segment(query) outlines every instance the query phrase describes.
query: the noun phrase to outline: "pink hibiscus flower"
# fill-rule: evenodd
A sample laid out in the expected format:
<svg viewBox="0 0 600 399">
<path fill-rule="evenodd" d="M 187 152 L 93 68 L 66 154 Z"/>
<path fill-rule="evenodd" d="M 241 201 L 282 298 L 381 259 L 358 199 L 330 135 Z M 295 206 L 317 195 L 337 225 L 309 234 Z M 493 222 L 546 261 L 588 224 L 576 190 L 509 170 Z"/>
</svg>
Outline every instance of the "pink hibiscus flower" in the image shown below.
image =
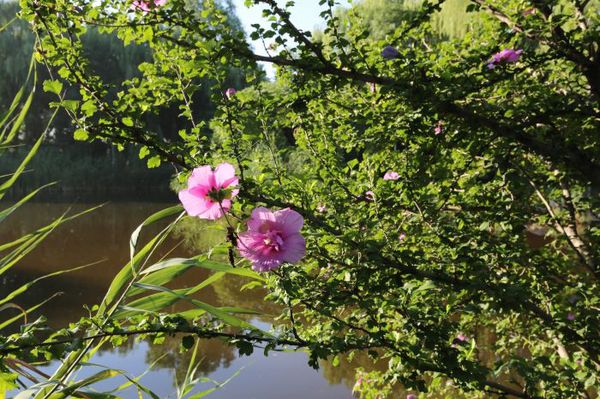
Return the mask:
<svg viewBox="0 0 600 399">
<path fill-rule="evenodd" d="M 149 12 L 152 9 L 162 6 L 166 4 L 167 0 L 134 0 L 132 4 L 132 8 L 141 10 L 145 13 Z"/>
<path fill-rule="evenodd" d="M 253 210 L 251 217 L 247 222 L 248 230 L 238 235 L 238 248 L 242 256 L 253 262 L 253 270 L 263 272 L 276 269 L 284 262 L 295 263 L 299 261 L 304 257 L 306 250 L 306 243 L 300 232 L 304 223 L 304 219 L 299 213 L 288 208 L 280 210 L 274 212 L 264 207 L 259 207 Z"/>
<path fill-rule="evenodd" d="M 462 333 L 459 333 L 453 341 L 451 347 L 455 348 L 469 341 L 469 337 L 468 337 Z"/>
<path fill-rule="evenodd" d="M 238 194 L 239 189 L 233 188 L 238 185 L 239 181 L 235 173 L 234 167 L 228 163 L 222 163 L 213 171 L 210 165 L 195 168 L 188 180 L 188 188 L 179 192 L 178 196 L 186 211 L 191 216 L 197 216 L 200 218 L 214 220 L 221 218 L 231 207 L 231 199 Z"/>
<path fill-rule="evenodd" d="M 376 93 L 377 89 L 376 84 L 372 82 L 371 83 L 370 81 L 369 86 L 370 93 Z"/>
<path fill-rule="evenodd" d="M 237 90 L 233 88 L 228 88 L 225 92 L 225 97 L 226 95 L 227 99 L 231 99 L 237 92 Z"/>
<path fill-rule="evenodd" d="M 434 130 L 435 135 L 438 135 L 442 133 L 443 131 L 443 122 L 439 120 Z"/>
<path fill-rule="evenodd" d="M 494 69 L 497 65 L 509 63 L 513 63 L 517 62 L 520 58 L 523 50 L 519 49 L 520 50 L 509 49 L 505 49 L 493 55 L 490 61 L 487 66 L 490 69 Z"/>
<path fill-rule="evenodd" d="M 386 172 L 383 178 L 384 180 L 393 181 L 397 180 L 401 177 L 400 176 L 397 172 L 393 171 L 390 171 Z"/>
</svg>

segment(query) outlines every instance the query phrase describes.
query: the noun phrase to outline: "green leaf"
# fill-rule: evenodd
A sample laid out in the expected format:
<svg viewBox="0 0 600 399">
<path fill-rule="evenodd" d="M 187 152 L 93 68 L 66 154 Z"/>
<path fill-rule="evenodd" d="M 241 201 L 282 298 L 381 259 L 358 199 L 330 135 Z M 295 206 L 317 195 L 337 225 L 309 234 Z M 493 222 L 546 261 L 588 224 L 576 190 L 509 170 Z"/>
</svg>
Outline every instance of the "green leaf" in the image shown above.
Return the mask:
<svg viewBox="0 0 600 399">
<path fill-rule="evenodd" d="M 97 109 L 97 107 L 93 101 L 92 100 L 88 100 L 83 103 L 81 107 L 81 111 L 87 116 L 92 116 L 96 113 Z"/>
<path fill-rule="evenodd" d="M 58 80 L 45 80 L 43 83 L 43 90 L 46 92 L 53 93 L 60 96 L 63 89 L 63 83 Z"/>
<path fill-rule="evenodd" d="M 143 146 L 140 148 L 139 155 L 139 159 L 143 159 L 150 154 L 150 152 L 147 146 Z"/>
<path fill-rule="evenodd" d="M 79 105 L 80 102 L 76 100 L 63 100 L 61 103 L 62 106 L 67 110 L 73 112 L 77 112 Z"/>
<path fill-rule="evenodd" d="M 161 162 L 161 160 L 160 156 L 156 155 L 148 159 L 147 163 L 147 167 L 150 168 L 155 168 L 160 166 Z"/>
<path fill-rule="evenodd" d="M 80 129 L 76 129 L 74 133 L 74 139 L 80 141 L 84 141 L 88 139 L 89 137 L 89 135 L 87 131 L 83 129 L 79 128 Z"/>
</svg>

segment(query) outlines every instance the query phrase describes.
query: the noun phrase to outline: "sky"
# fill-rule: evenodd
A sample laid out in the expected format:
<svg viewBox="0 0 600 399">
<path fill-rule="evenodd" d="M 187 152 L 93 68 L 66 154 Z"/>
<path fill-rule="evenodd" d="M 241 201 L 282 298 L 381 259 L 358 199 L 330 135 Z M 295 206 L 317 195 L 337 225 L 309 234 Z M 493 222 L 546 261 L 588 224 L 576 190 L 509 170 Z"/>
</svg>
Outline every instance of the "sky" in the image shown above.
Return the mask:
<svg viewBox="0 0 600 399">
<path fill-rule="evenodd" d="M 291 10 L 291 21 L 300 29 L 307 31 L 312 31 L 316 28 L 325 26 L 319 14 L 326 9 L 325 6 L 319 6 L 319 0 L 297 0 L 295 5 Z M 254 30 L 251 25 L 257 23 L 262 23 L 266 28 L 265 21 L 262 17 L 262 7 L 256 6 L 250 8 L 244 7 L 244 0 L 233 0 L 238 16 L 242 23 L 246 32 L 249 33 Z M 252 42 L 257 53 L 265 55 L 261 42 Z M 271 65 L 264 65 L 268 76 L 272 79 L 274 75 L 274 71 Z M 288 0 L 277 0 L 278 4 L 283 7 Z M 346 4 L 348 0 L 341 0 L 339 3 Z"/>
</svg>

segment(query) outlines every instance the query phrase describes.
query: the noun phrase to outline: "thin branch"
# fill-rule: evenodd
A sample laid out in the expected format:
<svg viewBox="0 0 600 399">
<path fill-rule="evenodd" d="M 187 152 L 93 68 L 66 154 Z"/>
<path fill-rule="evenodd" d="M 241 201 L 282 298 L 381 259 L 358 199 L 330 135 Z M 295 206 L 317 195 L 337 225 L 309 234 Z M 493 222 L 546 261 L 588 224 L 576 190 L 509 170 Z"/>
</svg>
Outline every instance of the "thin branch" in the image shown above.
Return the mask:
<svg viewBox="0 0 600 399">
<path fill-rule="evenodd" d="M 533 180 L 526 174 L 526 178 L 540 200 L 543 204 L 554 223 L 555 229 L 565 236 L 567 241 L 578 257 L 581 264 L 585 266 L 597 279 L 599 277 L 593 263 L 589 262 L 590 253 L 585 248 L 585 244 L 578 235 L 574 224 L 570 224 L 565 226 L 561 223 L 560 219 L 549 202 Z"/>
<path fill-rule="evenodd" d="M 179 326 L 174 329 L 166 328 L 146 329 L 104 332 L 99 333 L 83 337 L 77 338 L 80 342 L 95 341 L 95 340 L 119 336 L 125 337 L 143 335 L 152 335 L 164 333 L 169 334 L 178 334 L 180 333 L 193 334 L 200 338 L 212 338 L 241 339 L 254 342 L 293 346 L 299 348 L 308 346 L 306 342 L 295 341 L 287 339 L 283 339 L 264 337 L 248 334 L 218 332 L 204 329 L 192 326 Z M 37 343 L 33 343 L 15 346 L 0 347 L 0 354 L 7 355 L 5 354 L 17 353 L 26 350 L 71 344 L 76 338 L 67 339 Z"/>
</svg>

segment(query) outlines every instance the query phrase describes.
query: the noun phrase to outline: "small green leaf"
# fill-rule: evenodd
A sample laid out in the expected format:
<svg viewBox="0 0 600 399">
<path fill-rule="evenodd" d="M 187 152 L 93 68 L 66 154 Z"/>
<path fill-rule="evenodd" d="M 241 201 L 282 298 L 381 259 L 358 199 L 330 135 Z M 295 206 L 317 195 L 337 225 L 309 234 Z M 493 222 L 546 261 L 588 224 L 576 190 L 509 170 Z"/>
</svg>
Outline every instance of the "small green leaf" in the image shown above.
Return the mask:
<svg viewBox="0 0 600 399">
<path fill-rule="evenodd" d="M 75 100 L 63 100 L 61 104 L 64 108 L 72 112 L 76 112 L 78 109 L 79 105 L 79 101 Z"/>
<path fill-rule="evenodd" d="M 59 96 L 63 88 L 63 83 L 57 80 L 47 80 L 43 82 L 43 91 L 53 93 Z"/>
<path fill-rule="evenodd" d="M 87 116 L 90 116 L 94 115 L 97 110 L 97 108 L 93 101 L 89 100 L 83 103 L 81 107 L 81 111 Z"/>
<path fill-rule="evenodd" d="M 150 152 L 147 146 L 143 146 L 140 148 L 139 155 L 139 159 L 143 159 L 149 155 L 150 153 Z"/>
<path fill-rule="evenodd" d="M 84 141 L 88 139 L 89 137 L 89 136 L 88 132 L 83 129 L 79 128 L 81 129 L 77 129 L 74 133 L 74 139 L 80 141 Z"/>
<path fill-rule="evenodd" d="M 130 127 L 134 126 L 134 123 L 132 118 L 128 117 L 124 117 L 123 119 L 122 117 L 122 121 L 125 126 Z"/>
<path fill-rule="evenodd" d="M 155 168 L 161 165 L 161 160 L 160 156 L 156 155 L 148 159 L 147 164 L 148 168 Z"/>
</svg>

